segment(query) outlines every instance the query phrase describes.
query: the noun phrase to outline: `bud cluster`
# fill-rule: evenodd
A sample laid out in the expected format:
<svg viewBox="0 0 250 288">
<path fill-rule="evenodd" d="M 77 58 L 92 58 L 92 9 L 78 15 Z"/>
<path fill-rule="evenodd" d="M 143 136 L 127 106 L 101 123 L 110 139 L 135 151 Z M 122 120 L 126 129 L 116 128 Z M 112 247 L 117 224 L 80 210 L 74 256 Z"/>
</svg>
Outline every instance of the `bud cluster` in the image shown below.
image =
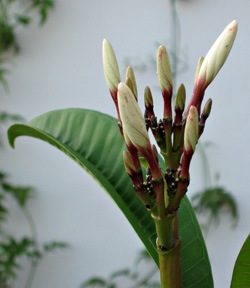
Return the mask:
<svg viewBox="0 0 250 288">
<path fill-rule="evenodd" d="M 150 88 L 146 87 L 144 93 L 145 111 L 143 116 L 138 104 L 137 86 L 133 69 L 128 66 L 125 82 L 121 82 L 117 61 L 112 46 L 107 40 L 103 40 L 103 62 L 105 78 L 117 111 L 119 126 L 128 150 L 124 152 L 123 157 L 126 170 L 131 179 L 136 192 L 148 210 L 160 217 L 173 214 L 177 211 L 181 200 L 186 193 L 189 182 L 189 166 L 198 140 L 204 130 L 206 121 L 210 114 L 213 100 L 208 100 L 201 111 L 202 102 L 206 89 L 213 80 L 225 62 L 232 46 L 237 32 L 237 21 L 232 21 L 221 34 L 204 58 L 199 59 L 196 72 L 192 96 L 185 110 L 186 94 L 185 87 L 182 83 L 176 93 L 173 106 L 173 82 L 170 61 L 166 48 L 162 46 L 159 47 L 157 55 L 157 73 L 163 99 L 163 117 L 158 120 L 154 112 L 154 106 L 152 94 Z M 149 136 L 148 131 L 152 132 L 166 165 L 166 171 L 161 170 L 158 160 L 158 153 L 156 147 L 152 145 Z M 144 179 L 141 166 L 146 166 L 146 175 Z"/>
</svg>

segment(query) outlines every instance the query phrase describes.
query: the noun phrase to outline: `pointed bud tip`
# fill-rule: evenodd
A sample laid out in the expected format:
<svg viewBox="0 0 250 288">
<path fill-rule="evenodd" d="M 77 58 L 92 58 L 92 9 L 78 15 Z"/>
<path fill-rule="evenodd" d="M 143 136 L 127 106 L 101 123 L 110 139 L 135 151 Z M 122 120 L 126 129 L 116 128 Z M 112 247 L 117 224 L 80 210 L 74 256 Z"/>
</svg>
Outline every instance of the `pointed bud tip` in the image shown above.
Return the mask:
<svg viewBox="0 0 250 288">
<path fill-rule="evenodd" d="M 206 103 L 203 110 L 202 115 L 207 118 L 207 116 L 208 118 L 211 112 L 212 106 L 212 100 L 213 99 L 209 98 Z"/>
<path fill-rule="evenodd" d="M 195 149 L 197 141 L 198 141 L 198 123 L 199 119 L 198 112 L 195 106 L 191 106 L 189 110 L 189 111 L 185 128 L 184 135 L 184 148 L 186 152 L 193 153 Z"/>
<path fill-rule="evenodd" d="M 149 87 L 147 86 L 146 85 L 144 92 L 144 99 L 145 107 L 149 109 L 152 109 L 154 104 L 153 105 L 153 100 L 151 91 Z"/>
<path fill-rule="evenodd" d="M 175 109 L 178 110 L 183 111 L 185 106 L 186 96 L 186 90 L 184 84 L 181 84 L 178 89 L 175 100 Z"/>
<path fill-rule="evenodd" d="M 228 24 L 221 34 L 219 36 L 210 49 L 204 59 L 204 60 L 200 66 L 196 79 L 197 84 L 199 81 L 203 87 L 200 88 L 205 89 L 211 83 L 218 73 L 224 64 L 230 52 L 234 42 L 237 33 L 238 25 L 237 21 L 233 20 L 232 22 Z"/>
<path fill-rule="evenodd" d="M 130 83 L 128 84 L 129 87 L 133 93 L 136 99 L 137 99 L 137 87 L 134 71 L 132 67 L 130 66 L 128 66 L 126 72 L 126 82 Z"/>
<path fill-rule="evenodd" d="M 108 87 L 110 91 L 115 91 L 117 88 L 118 84 L 121 80 L 120 79 L 120 74 L 118 65 L 116 57 L 112 46 L 107 39 L 104 39 L 103 42 L 102 46 L 103 66 L 105 78 Z"/>
<path fill-rule="evenodd" d="M 143 154 L 143 150 L 147 150 L 150 146 L 150 142 L 146 127 L 145 121 L 141 111 L 135 98 L 130 88 L 126 84 L 121 82 L 118 86 L 118 104 L 124 133 L 125 133 L 132 143 L 137 149 L 139 151 Z"/>
<path fill-rule="evenodd" d="M 164 90 L 171 94 L 172 92 L 172 81 L 173 83 L 172 75 L 171 66 L 169 58 L 167 51 L 165 47 L 161 45 L 158 49 L 157 54 L 157 72 L 161 90 L 164 91 Z"/>
</svg>

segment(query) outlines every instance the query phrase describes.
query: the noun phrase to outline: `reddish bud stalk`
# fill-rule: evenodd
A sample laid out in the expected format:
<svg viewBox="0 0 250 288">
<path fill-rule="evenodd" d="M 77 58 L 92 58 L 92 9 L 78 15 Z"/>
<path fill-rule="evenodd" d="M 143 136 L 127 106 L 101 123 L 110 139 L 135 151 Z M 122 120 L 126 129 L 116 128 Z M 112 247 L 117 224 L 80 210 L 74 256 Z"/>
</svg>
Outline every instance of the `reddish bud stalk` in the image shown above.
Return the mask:
<svg viewBox="0 0 250 288">
<path fill-rule="evenodd" d="M 195 106 L 197 110 L 199 116 L 200 114 L 201 106 L 203 98 L 204 98 L 205 93 L 205 89 L 202 88 L 204 81 L 199 81 L 195 86 L 193 92 L 193 94 L 186 110 L 184 114 L 184 117 L 187 118 L 189 111 L 191 106 Z"/>
<path fill-rule="evenodd" d="M 152 209 L 154 205 L 153 201 L 150 198 L 145 191 L 143 185 L 143 176 L 142 172 L 141 167 L 136 167 L 132 158 L 130 153 L 126 151 L 123 152 L 123 157 L 125 168 L 129 177 L 131 178 L 132 183 L 137 195 L 141 200 L 147 209 Z"/>
<path fill-rule="evenodd" d="M 111 96 L 116 108 L 117 113 L 118 121 L 120 120 L 120 115 L 118 105 L 118 101 L 117 97 L 118 93 L 118 89 L 117 88 L 113 90 L 109 90 Z"/>
<path fill-rule="evenodd" d="M 172 119 L 172 87 L 169 91 L 165 90 L 166 89 L 162 90 L 162 94 L 164 102 L 164 106 L 163 117 L 166 119 Z"/>
<path fill-rule="evenodd" d="M 126 145 L 130 155 L 131 161 L 133 162 L 135 169 L 135 171 L 139 171 L 141 168 L 141 166 L 140 161 L 138 156 L 138 152 L 135 146 L 131 143 L 130 143 Z"/>
</svg>

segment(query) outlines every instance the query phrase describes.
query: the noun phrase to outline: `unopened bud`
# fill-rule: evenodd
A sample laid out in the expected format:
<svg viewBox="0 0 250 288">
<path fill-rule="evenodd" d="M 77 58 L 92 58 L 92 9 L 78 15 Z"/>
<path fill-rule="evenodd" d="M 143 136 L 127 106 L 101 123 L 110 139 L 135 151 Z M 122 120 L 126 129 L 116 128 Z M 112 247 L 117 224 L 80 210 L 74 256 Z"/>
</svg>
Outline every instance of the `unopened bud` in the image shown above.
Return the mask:
<svg viewBox="0 0 250 288">
<path fill-rule="evenodd" d="M 200 57 L 198 60 L 198 62 L 196 68 L 195 78 L 194 83 L 196 83 L 196 80 L 200 70 L 200 68 L 204 60 L 204 57 Z"/>
<path fill-rule="evenodd" d="M 209 98 L 206 103 L 203 109 L 201 116 L 201 118 L 206 118 L 206 120 L 209 116 L 211 111 L 212 105 L 212 100 L 213 99 Z"/>
<path fill-rule="evenodd" d="M 149 149 L 151 150 L 150 142 L 149 137 L 147 132 L 144 118 L 141 112 L 137 102 L 132 92 L 128 86 L 124 83 L 120 83 L 118 86 L 118 103 L 123 129 L 124 132 L 139 152 L 145 152 Z"/>
<path fill-rule="evenodd" d="M 184 133 L 184 149 L 186 153 L 194 154 L 192 153 L 194 152 L 198 139 L 198 123 L 199 119 L 197 110 L 195 106 L 191 106 L 189 110 Z"/>
<path fill-rule="evenodd" d="M 123 159 L 125 168 L 128 175 L 131 176 L 135 174 L 136 172 L 136 168 L 132 160 L 131 161 L 130 153 L 129 155 L 128 151 L 123 151 Z"/>
<path fill-rule="evenodd" d="M 138 97 L 137 94 L 137 86 L 135 77 L 134 72 L 132 68 L 132 67 L 129 66 L 126 71 L 126 83 L 129 87 L 133 93 L 137 100 Z M 127 82 L 128 80 L 128 84 Z"/>
<path fill-rule="evenodd" d="M 205 105 L 201 114 L 200 120 L 199 123 L 199 137 L 201 136 L 204 130 L 206 121 L 210 114 L 212 107 L 212 100 L 213 99 L 209 98 Z"/>
<path fill-rule="evenodd" d="M 147 86 L 146 85 L 144 92 L 144 98 L 145 108 L 149 111 L 153 111 L 154 105 L 154 103 L 151 91 L 149 87 Z"/>
<path fill-rule="evenodd" d="M 179 87 L 179 88 L 176 95 L 175 102 L 175 110 L 182 111 L 184 111 L 185 104 L 186 98 L 186 92 L 185 87 L 182 83 Z"/>
<path fill-rule="evenodd" d="M 104 39 L 103 42 L 102 50 L 103 60 L 103 65 L 104 73 L 107 85 L 112 95 L 113 91 L 117 91 L 118 85 L 121 82 L 119 70 L 115 54 L 113 49 L 111 45 L 108 41 L 109 40 Z"/>
<path fill-rule="evenodd" d="M 205 89 L 213 80 L 217 74 L 224 64 L 229 54 L 234 42 L 237 33 L 238 25 L 236 19 L 227 26 L 217 39 L 206 55 L 199 70 L 199 72 L 196 78 L 196 83 L 201 89 Z"/>
<path fill-rule="evenodd" d="M 172 82 L 173 82 L 172 78 L 172 74 L 170 62 L 168 54 L 165 47 L 164 46 L 160 46 L 158 49 L 157 60 L 157 72 L 161 90 L 163 93 L 166 92 L 169 94 L 172 94 Z"/>
</svg>

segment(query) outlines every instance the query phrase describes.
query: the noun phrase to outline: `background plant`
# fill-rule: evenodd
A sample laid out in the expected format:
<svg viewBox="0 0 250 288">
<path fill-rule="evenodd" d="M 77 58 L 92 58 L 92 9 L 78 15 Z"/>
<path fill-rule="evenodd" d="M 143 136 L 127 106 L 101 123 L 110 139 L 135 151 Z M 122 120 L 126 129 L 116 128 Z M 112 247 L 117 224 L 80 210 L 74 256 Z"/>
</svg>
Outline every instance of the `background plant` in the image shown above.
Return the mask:
<svg viewBox="0 0 250 288">
<path fill-rule="evenodd" d="M 46 243 L 40 244 L 37 235 L 37 228 L 32 216 L 28 208 L 29 201 L 36 195 L 35 188 L 28 186 L 22 186 L 13 184 L 10 179 L 11 177 L 4 172 L 4 167 L 2 167 L 0 173 L 0 288 L 11 288 L 15 287 L 15 281 L 22 269 L 23 263 L 28 261 L 30 267 L 24 288 L 31 288 L 36 270 L 39 264 L 46 255 L 58 249 L 62 249 L 67 247 L 67 243 L 60 241 L 53 241 Z M 6 78 L 8 71 L 7 67 L 9 62 L 15 54 L 19 52 L 21 48 L 19 45 L 16 30 L 21 27 L 28 27 L 38 15 L 40 25 L 45 24 L 50 11 L 54 6 L 54 1 L 50 0 L 37 0 L 33 1 L 27 0 L 21 2 L 13 0 L 2 0 L 0 3 L 0 82 L 5 92 L 8 88 L 8 82 Z M 9 208 L 9 201 L 15 200 L 16 205 L 22 213 L 30 230 L 30 235 L 18 237 L 13 235 L 6 225 L 12 212 Z M 1 129 L 12 121 L 22 121 L 23 117 L 19 115 L 8 113 L 5 111 L 0 111 L 0 121 Z M 1 149 L 3 144 L 3 134 L 0 138 Z"/>
</svg>

